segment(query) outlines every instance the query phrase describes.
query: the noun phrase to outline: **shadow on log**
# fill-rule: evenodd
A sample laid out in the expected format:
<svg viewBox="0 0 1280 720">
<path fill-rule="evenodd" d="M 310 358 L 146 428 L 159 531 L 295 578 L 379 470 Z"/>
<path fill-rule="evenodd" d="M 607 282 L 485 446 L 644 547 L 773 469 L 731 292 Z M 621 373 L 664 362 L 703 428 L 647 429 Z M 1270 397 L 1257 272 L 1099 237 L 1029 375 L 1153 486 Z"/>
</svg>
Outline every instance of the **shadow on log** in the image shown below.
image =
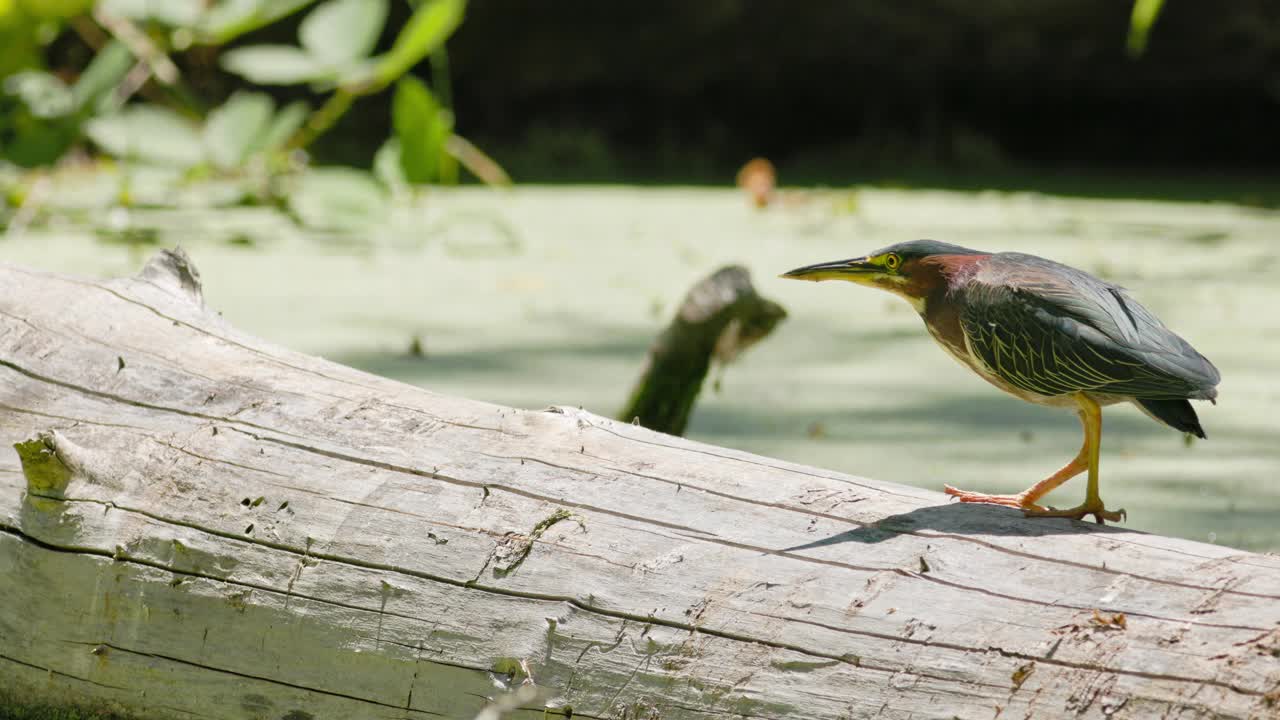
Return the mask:
<svg viewBox="0 0 1280 720">
<path fill-rule="evenodd" d="M 180 254 L 164 253 L 139 277 L 100 282 L 0 264 L 0 441 L 19 450 L 0 454 L 0 694 L 22 704 L 77 705 L 163 719 L 474 718 L 493 698 L 531 686 L 495 710 L 511 720 L 765 718 L 1016 719 L 1274 718 L 1280 689 L 1280 558 L 1068 520 L 1029 520 L 1007 508 L 949 505 L 939 493 L 830 472 L 673 437 L 572 409 L 525 411 L 432 393 L 271 345 L 230 327 L 202 305 L 195 272 Z"/>
<path fill-rule="evenodd" d="M 673 435 L 682 435 L 712 363 L 728 364 L 748 348 L 769 335 L 787 315 L 781 305 L 759 295 L 752 284 L 748 270 L 740 266 L 726 266 L 699 282 L 688 292 L 671 324 L 661 333 L 650 348 L 643 370 L 619 419 L 634 422 L 646 428 Z"/>
</svg>

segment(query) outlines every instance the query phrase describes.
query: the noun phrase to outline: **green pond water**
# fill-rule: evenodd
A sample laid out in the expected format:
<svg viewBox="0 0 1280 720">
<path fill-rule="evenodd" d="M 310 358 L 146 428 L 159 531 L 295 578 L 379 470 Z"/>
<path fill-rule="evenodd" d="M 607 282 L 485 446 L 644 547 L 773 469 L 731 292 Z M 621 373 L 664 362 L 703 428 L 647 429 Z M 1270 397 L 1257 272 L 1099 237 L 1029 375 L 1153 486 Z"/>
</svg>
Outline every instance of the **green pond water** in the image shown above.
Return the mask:
<svg viewBox="0 0 1280 720">
<path fill-rule="evenodd" d="M 108 212 L 110 182 L 50 192 L 51 204 L 75 194 L 82 212 L 12 232 L 0 244 L 0 259 L 52 270 L 93 275 L 132 274 L 157 246 L 127 247 L 103 238 L 95 226 L 146 228 L 141 238 L 188 249 L 202 274 L 208 303 L 237 326 L 273 342 L 437 391 L 527 408 L 573 404 L 607 416 L 617 411 L 638 371 L 646 349 L 690 285 L 724 263 L 750 267 L 760 291 L 788 308 L 790 319 L 724 373 L 721 392 L 705 391 L 687 434 L 696 439 L 855 474 L 935 489 L 946 483 L 983 491 L 1017 492 L 1072 458 L 1082 438 L 1073 414 L 1029 405 L 996 392 L 933 345 L 907 303 L 876 291 L 838 283 L 811 284 L 777 279 L 778 273 L 802 264 L 852 256 L 904 239 L 928 237 L 986 249 L 1032 252 L 1068 262 L 1123 284 L 1218 366 L 1223 375 L 1218 405 L 1197 404 L 1209 440 L 1192 444 L 1126 405 L 1105 411 L 1101 490 L 1110 507 L 1129 510 L 1128 527 L 1251 549 L 1280 550 L 1280 302 L 1280 213 L 1226 204 L 1074 199 L 1033 194 L 871 190 L 812 193 L 764 211 L 751 209 L 735 191 L 685 188 L 520 187 L 502 192 L 474 188 L 440 191 L 397 204 L 358 231 L 307 231 L 273 209 L 256 207 L 155 209 Z M 1057 506 L 1075 505 L 1083 496 L 1083 477 L 1049 496 Z M 407 352 L 418 337 L 426 356 Z"/>
</svg>

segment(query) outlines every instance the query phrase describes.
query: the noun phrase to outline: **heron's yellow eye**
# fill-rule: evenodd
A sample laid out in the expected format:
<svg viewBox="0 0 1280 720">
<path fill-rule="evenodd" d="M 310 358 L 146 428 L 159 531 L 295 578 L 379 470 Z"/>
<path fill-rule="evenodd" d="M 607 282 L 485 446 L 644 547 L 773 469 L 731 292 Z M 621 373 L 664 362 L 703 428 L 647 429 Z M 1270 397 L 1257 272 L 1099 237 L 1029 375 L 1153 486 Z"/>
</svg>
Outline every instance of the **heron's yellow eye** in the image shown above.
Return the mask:
<svg viewBox="0 0 1280 720">
<path fill-rule="evenodd" d="M 885 267 L 890 270 L 897 270 L 901 264 L 901 257 L 892 253 L 885 256 L 884 261 Z"/>
</svg>

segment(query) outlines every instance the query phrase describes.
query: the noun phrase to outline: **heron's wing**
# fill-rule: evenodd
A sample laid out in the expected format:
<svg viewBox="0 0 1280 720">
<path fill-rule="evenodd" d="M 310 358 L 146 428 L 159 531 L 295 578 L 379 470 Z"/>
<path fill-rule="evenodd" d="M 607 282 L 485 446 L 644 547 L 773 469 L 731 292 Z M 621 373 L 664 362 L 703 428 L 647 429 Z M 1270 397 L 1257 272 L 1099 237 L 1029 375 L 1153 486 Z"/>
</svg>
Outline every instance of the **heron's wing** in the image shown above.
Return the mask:
<svg viewBox="0 0 1280 720">
<path fill-rule="evenodd" d="M 993 258 L 991 263 L 965 285 L 960 322 L 973 351 L 993 373 L 1022 390 L 1047 396 L 1084 391 L 1151 399 L 1214 398 L 1218 374 L 1213 365 L 1121 289 L 1076 269 L 1031 256 L 1004 254 Z"/>
</svg>

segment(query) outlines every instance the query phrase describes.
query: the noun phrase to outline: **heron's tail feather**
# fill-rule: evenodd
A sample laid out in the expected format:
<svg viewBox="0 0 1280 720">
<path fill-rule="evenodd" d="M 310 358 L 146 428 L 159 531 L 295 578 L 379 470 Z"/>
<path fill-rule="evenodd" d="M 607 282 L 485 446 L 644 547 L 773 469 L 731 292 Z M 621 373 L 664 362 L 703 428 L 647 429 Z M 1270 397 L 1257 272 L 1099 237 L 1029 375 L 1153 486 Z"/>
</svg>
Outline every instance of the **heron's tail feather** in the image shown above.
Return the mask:
<svg viewBox="0 0 1280 720">
<path fill-rule="evenodd" d="M 1196 413 L 1190 402 L 1184 399 L 1168 400 L 1138 399 L 1137 402 L 1143 410 L 1153 417 L 1177 430 L 1193 434 L 1202 439 L 1206 436 L 1201 426 Z"/>
</svg>

